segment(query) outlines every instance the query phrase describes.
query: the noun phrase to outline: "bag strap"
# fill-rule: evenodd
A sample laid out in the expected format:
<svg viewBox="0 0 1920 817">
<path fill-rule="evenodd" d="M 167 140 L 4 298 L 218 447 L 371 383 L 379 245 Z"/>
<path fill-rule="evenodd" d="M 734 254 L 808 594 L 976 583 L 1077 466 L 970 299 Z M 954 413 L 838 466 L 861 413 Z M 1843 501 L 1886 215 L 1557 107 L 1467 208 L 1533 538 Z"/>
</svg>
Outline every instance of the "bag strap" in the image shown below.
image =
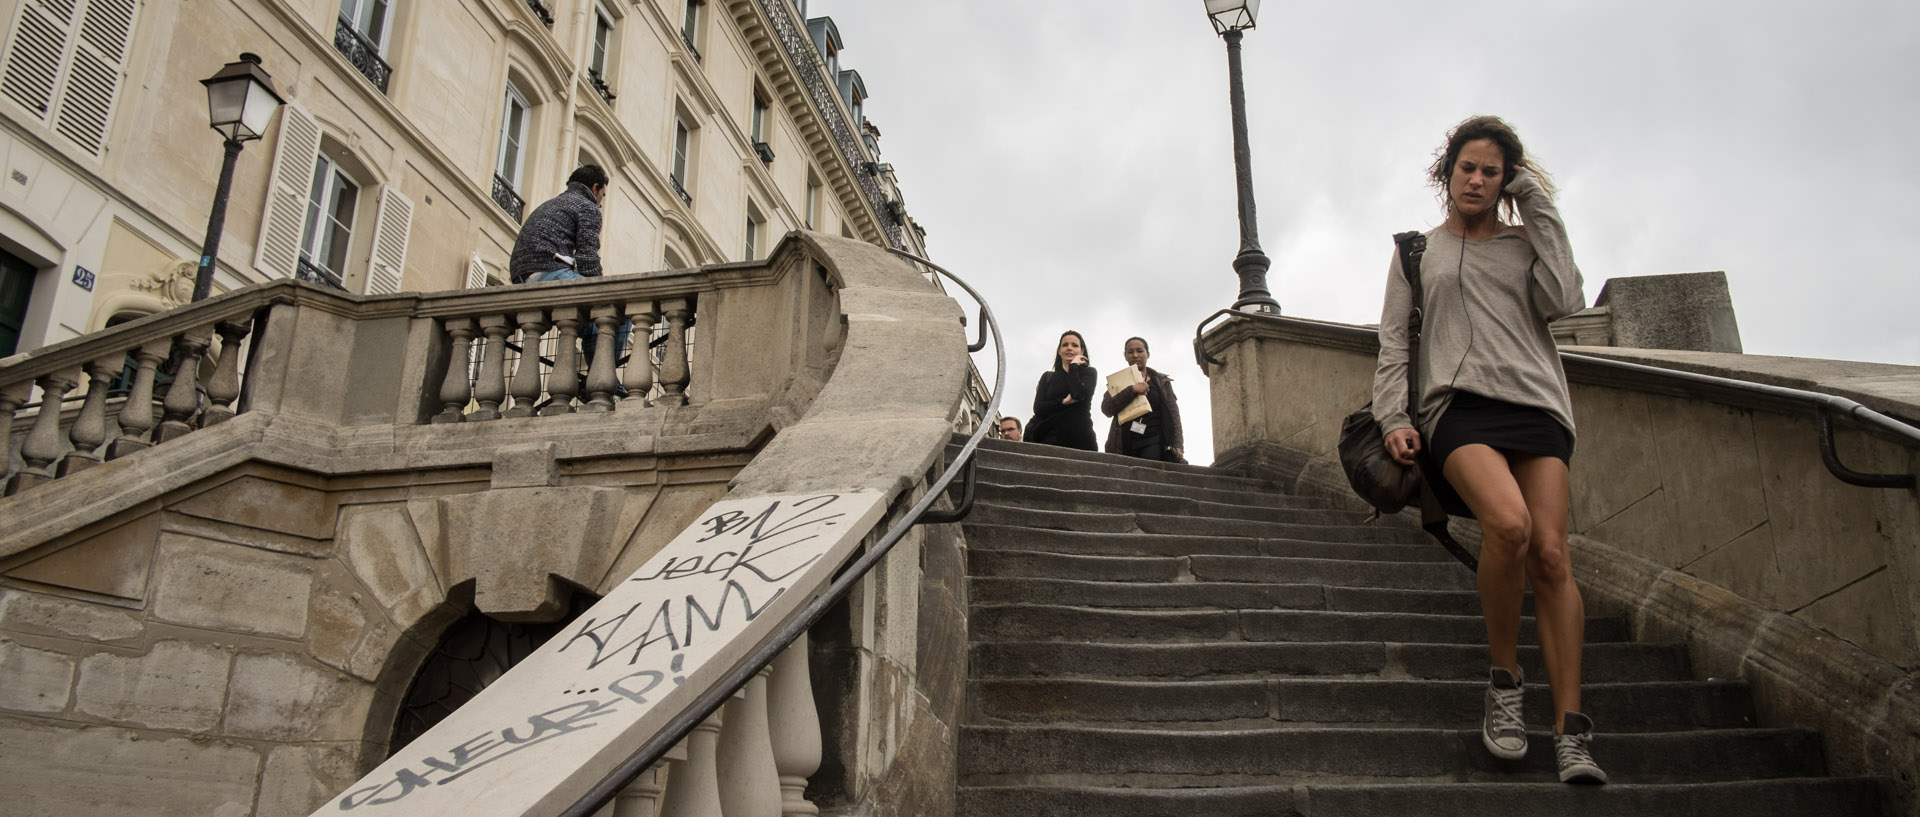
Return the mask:
<svg viewBox="0 0 1920 817">
<path fill-rule="evenodd" d="M 1401 269 L 1411 288 L 1411 306 L 1408 321 L 1408 417 L 1418 427 L 1419 393 L 1418 389 L 1420 362 L 1419 350 L 1423 323 L 1423 277 L 1420 264 L 1427 245 L 1426 236 L 1416 230 L 1395 234 L 1394 239 L 1398 250 Z"/>
</svg>

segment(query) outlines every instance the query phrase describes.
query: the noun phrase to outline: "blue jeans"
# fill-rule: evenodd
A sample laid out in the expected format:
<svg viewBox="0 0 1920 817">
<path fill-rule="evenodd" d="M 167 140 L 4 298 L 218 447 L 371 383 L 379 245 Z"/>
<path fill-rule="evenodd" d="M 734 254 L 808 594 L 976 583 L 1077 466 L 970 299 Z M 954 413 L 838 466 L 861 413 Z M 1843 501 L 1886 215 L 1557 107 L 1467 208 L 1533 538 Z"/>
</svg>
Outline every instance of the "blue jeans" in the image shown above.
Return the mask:
<svg viewBox="0 0 1920 817">
<path fill-rule="evenodd" d="M 533 283 L 567 280 L 577 280 L 585 277 L 572 268 L 561 268 L 551 271 L 535 273 L 528 276 L 525 283 Z M 588 321 L 584 326 L 580 335 L 586 364 L 591 367 L 596 346 L 597 326 L 594 322 Z M 615 337 L 616 365 L 618 359 L 625 356 L 629 337 L 633 328 L 631 322 L 624 322 Z"/>
</svg>

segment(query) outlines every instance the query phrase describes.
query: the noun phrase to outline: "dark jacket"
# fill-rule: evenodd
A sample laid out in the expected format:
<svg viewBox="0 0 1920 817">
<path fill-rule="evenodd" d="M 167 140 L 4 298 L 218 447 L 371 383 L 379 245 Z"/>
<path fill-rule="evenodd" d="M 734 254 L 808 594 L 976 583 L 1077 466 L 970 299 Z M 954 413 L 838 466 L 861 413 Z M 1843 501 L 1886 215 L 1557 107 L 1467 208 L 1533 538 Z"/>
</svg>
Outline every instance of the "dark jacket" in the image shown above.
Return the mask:
<svg viewBox="0 0 1920 817">
<path fill-rule="evenodd" d="M 521 284 L 531 275 L 561 268 L 564 264 L 554 258 L 555 253 L 574 257 L 574 269 L 584 277 L 602 276 L 599 254 L 602 212 L 586 185 L 572 181 L 562 193 L 538 206 L 527 218 L 518 235 L 510 261 L 510 280 Z"/>
<path fill-rule="evenodd" d="M 1069 365 L 1066 372 L 1052 370 L 1042 375 L 1037 386 L 1034 404 L 1034 414 L 1023 437 L 1024 441 L 1050 444 L 1090 451 L 1098 450 L 1091 419 L 1091 408 L 1098 378 L 1091 365 Z M 1071 394 L 1075 401 L 1069 405 L 1062 401 Z"/>
<path fill-rule="evenodd" d="M 1184 462 L 1184 437 L 1177 400 L 1171 386 L 1171 378 L 1149 367 L 1144 367 L 1143 372 L 1149 383 L 1149 389 L 1159 392 L 1164 414 L 1159 424 L 1165 455 L 1169 461 Z M 1104 449 L 1106 453 L 1123 454 L 1120 425 L 1116 417 L 1133 399 L 1132 391 L 1124 391 L 1117 395 L 1107 395 L 1100 401 L 1103 415 L 1116 418 L 1111 422 Z M 1173 449 L 1179 449 L 1182 455 L 1177 459 L 1173 459 Z"/>
</svg>

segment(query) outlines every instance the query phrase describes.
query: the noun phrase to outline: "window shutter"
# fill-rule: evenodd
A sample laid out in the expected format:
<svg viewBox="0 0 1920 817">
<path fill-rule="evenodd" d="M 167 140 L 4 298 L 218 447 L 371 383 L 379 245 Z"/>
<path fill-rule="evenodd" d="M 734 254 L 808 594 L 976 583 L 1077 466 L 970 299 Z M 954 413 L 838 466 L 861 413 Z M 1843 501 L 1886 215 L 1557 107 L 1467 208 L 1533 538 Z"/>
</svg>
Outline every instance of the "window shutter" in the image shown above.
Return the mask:
<svg viewBox="0 0 1920 817">
<path fill-rule="evenodd" d="M 483 288 L 488 285 L 488 275 L 484 264 L 477 253 L 470 256 L 467 272 L 466 283 L 466 288 L 470 289 Z"/>
<path fill-rule="evenodd" d="M 105 146 L 108 126 L 137 7 L 136 0 L 91 0 L 83 11 L 78 39 L 54 124 L 56 130 L 93 155 L 98 156 Z"/>
<path fill-rule="evenodd" d="M 273 277 L 289 278 L 295 275 L 307 206 L 322 134 L 318 121 L 296 102 L 288 101 L 281 109 L 280 131 L 271 170 L 268 191 L 269 198 L 258 238 L 254 266 Z"/>
<path fill-rule="evenodd" d="M 383 190 L 376 221 L 366 294 L 391 294 L 400 292 L 408 241 L 412 205 L 410 200 L 391 184 Z"/>
<path fill-rule="evenodd" d="M 49 2 L 45 0 L 24 0 L 19 7 L 8 48 L 4 66 L 0 68 L 0 93 L 29 110 L 36 121 L 44 122 L 51 109 L 56 78 L 67 47 L 73 9 L 71 3 Z"/>
</svg>

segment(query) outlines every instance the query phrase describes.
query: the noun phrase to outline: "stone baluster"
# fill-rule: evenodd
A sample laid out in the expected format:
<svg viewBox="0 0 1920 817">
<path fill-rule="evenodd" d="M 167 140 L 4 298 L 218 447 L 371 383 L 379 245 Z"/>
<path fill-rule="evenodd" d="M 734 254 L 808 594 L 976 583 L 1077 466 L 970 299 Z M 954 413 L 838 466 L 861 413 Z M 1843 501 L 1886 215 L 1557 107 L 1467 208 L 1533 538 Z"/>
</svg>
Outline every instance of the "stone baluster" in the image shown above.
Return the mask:
<svg viewBox="0 0 1920 817">
<path fill-rule="evenodd" d="M 78 369 L 44 375 L 37 382 L 41 389 L 41 402 L 38 416 L 23 442 L 20 453 L 26 466 L 8 482 L 6 493 L 10 495 L 54 479 L 53 463 L 63 452 L 59 430 L 59 421 L 64 396 L 76 386 L 80 378 Z"/>
<path fill-rule="evenodd" d="M 726 817 L 782 817 L 781 792 L 769 730 L 767 688 L 769 668 L 763 668 L 744 688 L 744 695 L 729 701 L 724 708 L 725 729 L 720 736 L 717 751 L 718 774 L 728 783 L 721 791 L 722 809 Z"/>
<path fill-rule="evenodd" d="M 465 318 L 451 318 L 444 322 L 446 330 L 451 338 L 451 343 L 446 373 L 438 396 L 443 405 L 442 411 L 431 418 L 431 422 L 436 424 L 461 422 L 465 420 L 464 409 L 472 398 L 471 369 L 471 350 L 474 333 L 474 320 Z"/>
<path fill-rule="evenodd" d="M 690 303 L 684 299 L 662 301 L 662 309 L 668 324 L 668 338 L 660 368 L 660 381 L 663 391 L 661 405 L 682 406 L 687 404 L 686 389 L 691 378 L 685 341 L 685 331 L 688 320 L 691 316 Z"/>
<path fill-rule="evenodd" d="M 818 770 L 822 757 L 822 738 L 820 722 L 811 688 L 807 634 L 803 634 L 773 662 L 768 689 L 768 712 L 770 736 L 782 799 L 782 814 L 786 817 L 816 817 L 820 809 L 804 797 L 808 779 Z"/>
<path fill-rule="evenodd" d="M 541 392 L 540 342 L 547 328 L 545 313 L 539 310 L 518 312 L 514 317 L 519 326 L 521 351 L 510 387 L 513 404 L 503 415 L 507 417 L 532 417 Z"/>
<path fill-rule="evenodd" d="M 117 421 L 122 433 L 108 446 L 107 459 L 112 460 L 149 447 L 147 436 L 155 425 L 153 391 L 156 370 L 168 352 L 170 341 L 161 340 L 147 343 L 131 352 L 136 362 L 136 370 L 131 388 L 117 416 Z"/>
<path fill-rule="evenodd" d="M 0 477 L 4 477 L 11 466 L 11 454 L 10 443 L 15 413 L 20 406 L 26 403 L 34 383 L 28 380 L 0 388 Z M 4 482 L 0 482 L 0 489 L 4 489 Z"/>
<path fill-rule="evenodd" d="M 57 476 L 64 477 L 96 465 L 101 461 L 100 449 L 106 439 L 105 407 L 110 381 L 123 369 L 124 353 L 91 361 L 86 364 L 87 386 L 86 399 L 69 432 L 69 439 L 73 447 L 58 465 Z"/>
<path fill-rule="evenodd" d="M 629 402 L 635 407 L 646 407 L 648 396 L 653 386 L 654 376 L 650 345 L 652 327 L 657 318 L 654 303 L 650 301 L 632 301 L 625 304 L 625 312 L 634 327 L 630 343 L 630 358 L 624 373 L 625 396 L 622 402 Z"/>
<path fill-rule="evenodd" d="M 198 382 L 201 358 L 211 339 L 213 327 L 204 326 L 191 329 L 176 338 L 173 350 L 176 367 L 173 379 L 163 399 L 164 419 L 156 433 L 155 443 L 163 443 L 190 433 L 194 428 L 193 421 L 199 411 Z"/>
<path fill-rule="evenodd" d="M 218 361 L 215 371 L 206 388 L 210 404 L 203 415 L 203 427 L 209 427 L 232 418 L 236 414 L 232 406 L 240 393 L 240 359 L 243 342 L 252 329 L 249 321 L 222 321 L 215 326 L 221 340 Z"/>
<path fill-rule="evenodd" d="M 587 412 L 610 412 L 614 410 L 614 393 L 619 382 L 616 378 L 616 338 L 625 319 L 616 305 L 591 307 L 590 317 L 596 329 L 593 339 L 594 351 L 586 380 L 587 401 L 581 410 Z"/>
<path fill-rule="evenodd" d="M 540 412 L 543 417 L 575 412 L 573 400 L 579 393 L 579 369 L 577 343 L 582 311 L 576 307 L 561 307 L 553 309 L 553 323 L 558 329 L 553 366 L 548 375 L 547 390 L 550 399 L 548 405 Z"/>
<path fill-rule="evenodd" d="M 722 713 L 717 712 L 694 729 L 686 740 L 686 759 L 670 762 L 667 780 L 659 811 L 660 817 L 723 817 L 719 782 L 716 766 L 716 740 L 721 729 Z"/>
<path fill-rule="evenodd" d="M 482 359 L 477 382 L 474 389 L 474 398 L 478 403 L 478 409 L 468 416 L 468 420 L 493 420 L 502 417 L 500 407 L 506 396 L 504 360 L 506 351 L 506 338 L 514 330 L 505 315 L 489 315 L 480 318 L 480 326 L 485 339 L 481 354 Z"/>
<path fill-rule="evenodd" d="M 655 817 L 659 814 L 658 805 L 666 780 L 664 764 L 658 764 L 645 771 L 617 795 L 612 805 L 610 817 Z"/>
</svg>

